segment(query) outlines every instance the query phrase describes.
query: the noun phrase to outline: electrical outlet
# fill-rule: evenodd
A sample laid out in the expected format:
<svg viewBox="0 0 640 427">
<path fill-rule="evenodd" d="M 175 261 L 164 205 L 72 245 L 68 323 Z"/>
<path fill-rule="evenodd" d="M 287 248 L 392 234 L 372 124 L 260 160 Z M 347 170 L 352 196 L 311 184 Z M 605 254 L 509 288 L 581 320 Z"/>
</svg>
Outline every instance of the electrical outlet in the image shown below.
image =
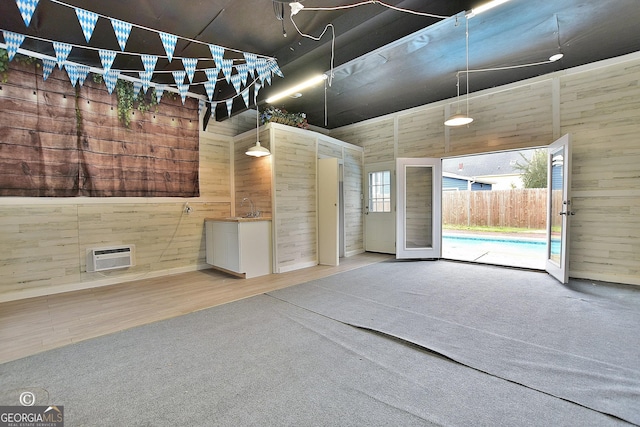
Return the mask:
<svg viewBox="0 0 640 427">
<path fill-rule="evenodd" d="M 190 206 L 188 202 L 184 204 L 184 212 L 188 214 L 192 213 L 193 212 L 193 208 Z"/>
</svg>

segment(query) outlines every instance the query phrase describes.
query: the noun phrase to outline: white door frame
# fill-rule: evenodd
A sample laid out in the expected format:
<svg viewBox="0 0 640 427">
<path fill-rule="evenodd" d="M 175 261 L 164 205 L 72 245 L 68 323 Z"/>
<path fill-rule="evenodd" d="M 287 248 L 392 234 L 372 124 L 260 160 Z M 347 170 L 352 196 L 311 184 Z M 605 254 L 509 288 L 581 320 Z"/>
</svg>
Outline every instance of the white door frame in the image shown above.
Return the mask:
<svg viewBox="0 0 640 427">
<path fill-rule="evenodd" d="M 395 173 L 395 161 L 379 162 L 366 165 L 364 172 L 363 186 L 364 202 L 364 213 L 365 251 L 393 254 L 396 252 L 396 202 Z M 369 208 L 370 204 L 370 188 L 369 177 L 371 172 L 381 172 L 384 171 L 390 171 L 390 212 L 371 212 Z"/>
</svg>

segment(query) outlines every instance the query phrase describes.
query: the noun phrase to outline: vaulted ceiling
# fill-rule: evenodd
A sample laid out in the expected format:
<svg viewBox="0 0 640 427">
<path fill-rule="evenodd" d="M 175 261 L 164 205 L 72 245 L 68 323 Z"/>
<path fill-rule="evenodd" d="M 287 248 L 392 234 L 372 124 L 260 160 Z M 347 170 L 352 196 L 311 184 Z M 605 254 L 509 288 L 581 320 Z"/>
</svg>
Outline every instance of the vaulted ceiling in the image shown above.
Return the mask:
<svg viewBox="0 0 640 427">
<path fill-rule="evenodd" d="M 316 73 L 331 74 L 330 85 L 320 85 L 302 92 L 302 96 L 278 101 L 275 105 L 293 112 L 306 112 L 310 124 L 329 129 L 456 96 L 456 73 L 466 68 L 466 32 L 468 24 L 469 66 L 470 70 L 509 67 L 546 61 L 553 53 L 564 53 L 563 59 L 552 63 L 469 74 L 469 88 L 472 92 L 640 50 L 640 4 L 638 0 L 559 0 L 547 1 L 513 0 L 471 18 L 464 13 L 482 4 L 483 0 L 387 0 L 385 5 L 380 2 L 364 1 L 358 6 L 333 10 L 314 10 L 358 3 L 341 0 L 305 0 L 300 2 L 305 8 L 292 17 L 289 3 L 275 0 L 114 0 L 99 2 L 88 0 L 70 0 L 64 1 L 40 0 L 29 27 L 25 26 L 14 0 L 0 0 L 0 29 L 27 35 L 22 48 L 54 56 L 51 40 L 74 44 L 87 44 L 74 11 L 69 5 L 151 29 L 180 36 L 174 57 L 208 57 L 207 43 L 276 58 L 285 78 L 274 77 L 271 85 L 259 90 L 258 105 L 264 109 L 266 97 L 302 81 Z M 158 37 L 133 28 L 126 51 L 164 55 L 164 49 Z M 89 44 L 99 48 L 120 50 L 108 20 L 100 19 Z M 97 52 L 73 48 L 68 60 L 101 67 Z M 142 69 L 139 57 L 119 55 L 112 67 L 129 70 Z M 215 99 L 225 99 L 234 95 L 236 89 L 222 81 L 216 87 Z M 176 70 L 179 64 L 161 58 L 155 68 L 159 71 Z M 226 105 L 218 105 L 215 118 L 223 121 L 228 115 Z M 233 103 L 233 114 L 247 109 L 239 96 Z M 294 26 L 292 19 L 302 33 L 318 38 L 329 23 L 333 26 L 318 40 L 301 36 Z M 169 73 L 154 75 L 153 81 L 171 83 Z M 438 18 L 416 15 L 397 8 L 442 16 Z M 192 85 L 189 91 L 204 95 L 203 85 Z M 460 91 L 466 92 L 464 74 Z M 207 65 L 199 63 L 198 70 Z"/>
</svg>

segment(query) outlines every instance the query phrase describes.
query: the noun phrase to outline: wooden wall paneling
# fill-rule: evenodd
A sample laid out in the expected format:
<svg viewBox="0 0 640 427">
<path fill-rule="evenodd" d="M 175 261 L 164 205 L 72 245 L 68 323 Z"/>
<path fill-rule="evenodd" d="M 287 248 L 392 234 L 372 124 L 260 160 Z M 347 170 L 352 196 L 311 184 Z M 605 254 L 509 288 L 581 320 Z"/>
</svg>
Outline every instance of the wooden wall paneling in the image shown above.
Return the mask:
<svg viewBox="0 0 640 427">
<path fill-rule="evenodd" d="M 317 264 L 317 236 L 316 181 L 317 167 L 316 138 L 310 134 L 288 131 L 275 126 L 272 129 L 273 164 L 275 181 L 274 186 L 274 215 L 275 262 L 276 272 L 284 272 Z"/>
<path fill-rule="evenodd" d="M 318 158 L 326 157 L 330 157 L 334 158 L 343 159 L 342 147 L 330 141 L 320 137 L 318 140 Z"/>
<path fill-rule="evenodd" d="M 425 108 L 423 109 L 416 109 L 407 114 L 402 114 L 398 116 L 398 139 L 397 156 L 402 158 L 406 157 L 410 158 L 415 157 L 437 157 L 445 152 L 445 142 L 444 133 L 442 128 L 444 120 L 444 112 L 442 108 Z"/>
<path fill-rule="evenodd" d="M 577 214 L 571 218 L 571 245 L 570 276 L 621 282 L 640 285 L 640 201 L 640 141 L 638 137 L 640 102 L 640 60 L 610 65 L 585 72 L 560 78 L 561 96 L 561 117 L 562 133 L 571 133 L 573 146 L 572 189 L 572 209 Z"/>
<path fill-rule="evenodd" d="M 245 155 L 248 148 L 256 144 L 256 133 L 247 132 L 234 141 L 234 158 L 235 211 L 237 216 L 242 216 L 250 212 L 250 203 L 242 203 L 243 198 L 247 197 L 254 203 L 255 209 L 261 211 L 261 216 L 272 217 L 272 190 L 271 173 L 272 156 L 268 156 L 257 158 Z M 270 149 L 270 132 L 262 126 L 260 130 L 259 138 L 261 145 Z"/>
<path fill-rule="evenodd" d="M 364 148 L 364 155 L 365 163 L 373 163 L 394 160 L 394 117 L 387 117 L 379 119 L 373 120 L 364 125 L 356 125 L 345 128 L 344 130 L 339 129 L 331 131 L 331 137 L 359 146 Z"/>
<path fill-rule="evenodd" d="M 230 138 L 216 135 L 206 132 L 200 132 L 200 172 L 199 172 L 201 196 L 208 198 L 223 199 L 230 203 L 231 197 L 231 162 L 230 149 L 232 142 Z"/>
<path fill-rule="evenodd" d="M 344 178 L 343 182 L 344 192 L 345 234 L 345 255 L 348 256 L 359 253 L 364 252 L 364 221 L 363 217 L 364 207 L 363 189 L 364 171 L 363 152 L 355 149 L 343 148 L 344 156 Z"/>
</svg>

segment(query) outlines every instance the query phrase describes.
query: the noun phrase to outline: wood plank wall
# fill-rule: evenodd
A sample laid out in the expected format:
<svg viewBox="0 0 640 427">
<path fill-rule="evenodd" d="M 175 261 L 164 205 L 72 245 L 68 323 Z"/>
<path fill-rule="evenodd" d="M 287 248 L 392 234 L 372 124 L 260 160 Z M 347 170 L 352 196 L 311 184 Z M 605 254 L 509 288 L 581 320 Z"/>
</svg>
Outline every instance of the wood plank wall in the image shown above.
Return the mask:
<svg viewBox="0 0 640 427">
<path fill-rule="evenodd" d="M 572 192 L 575 216 L 571 218 L 570 261 L 570 276 L 575 277 L 640 285 L 640 136 L 640 52 L 622 57 L 472 94 L 470 98 L 470 115 L 476 120 L 467 127 L 446 128 L 443 123 L 446 112 L 453 111 L 454 105 L 451 101 L 432 104 L 330 131 L 331 136 L 362 147 L 365 151 L 365 164 L 402 157 L 449 157 L 486 152 L 544 146 L 566 133 L 572 134 L 573 152 Z"/>
<path fill-rule="evenodd" d="M 267 156 L 258 158 L 247 156 L 245 153 L 248 148 L 256 144 L 256 132 L 247 132 L 234 140 L 234 168 L 235 212 L 236 216 L 242 216 L 250 212 L 250 204 L 242 202 L 245 197 L 249 198 L 254 204 L 255 208 L 261 212 L 262 217 L 272 217 L 272 172 L 271 168 L 272 156 Z M 262 145 L 270 150 L 269 137 L 269 131 L 261 127 L 259 138 Z"/>
<path fill-rule="evenodd" d="M 251 120 L 240 115 L 223 121 L 211 120 L 206 132 L 200 132 L 200 198 L 118 198 L 98 199 L 76 198 L 0 198 L 0 301 L 10 300 L 111 284 L 131 280 L 205 268 L 204 240 L 204 217 L 228 217 L 231 213 L 231 169 L 230 165 L 232 136 L 250 129 Z M 136 267 L 95 273 L 86 273 L 86 249 L 120 244 L 136 244 Z M 188 201 L 194 212 L 188 215 L 184 214 L 184 203 Z"/>
</svg>

